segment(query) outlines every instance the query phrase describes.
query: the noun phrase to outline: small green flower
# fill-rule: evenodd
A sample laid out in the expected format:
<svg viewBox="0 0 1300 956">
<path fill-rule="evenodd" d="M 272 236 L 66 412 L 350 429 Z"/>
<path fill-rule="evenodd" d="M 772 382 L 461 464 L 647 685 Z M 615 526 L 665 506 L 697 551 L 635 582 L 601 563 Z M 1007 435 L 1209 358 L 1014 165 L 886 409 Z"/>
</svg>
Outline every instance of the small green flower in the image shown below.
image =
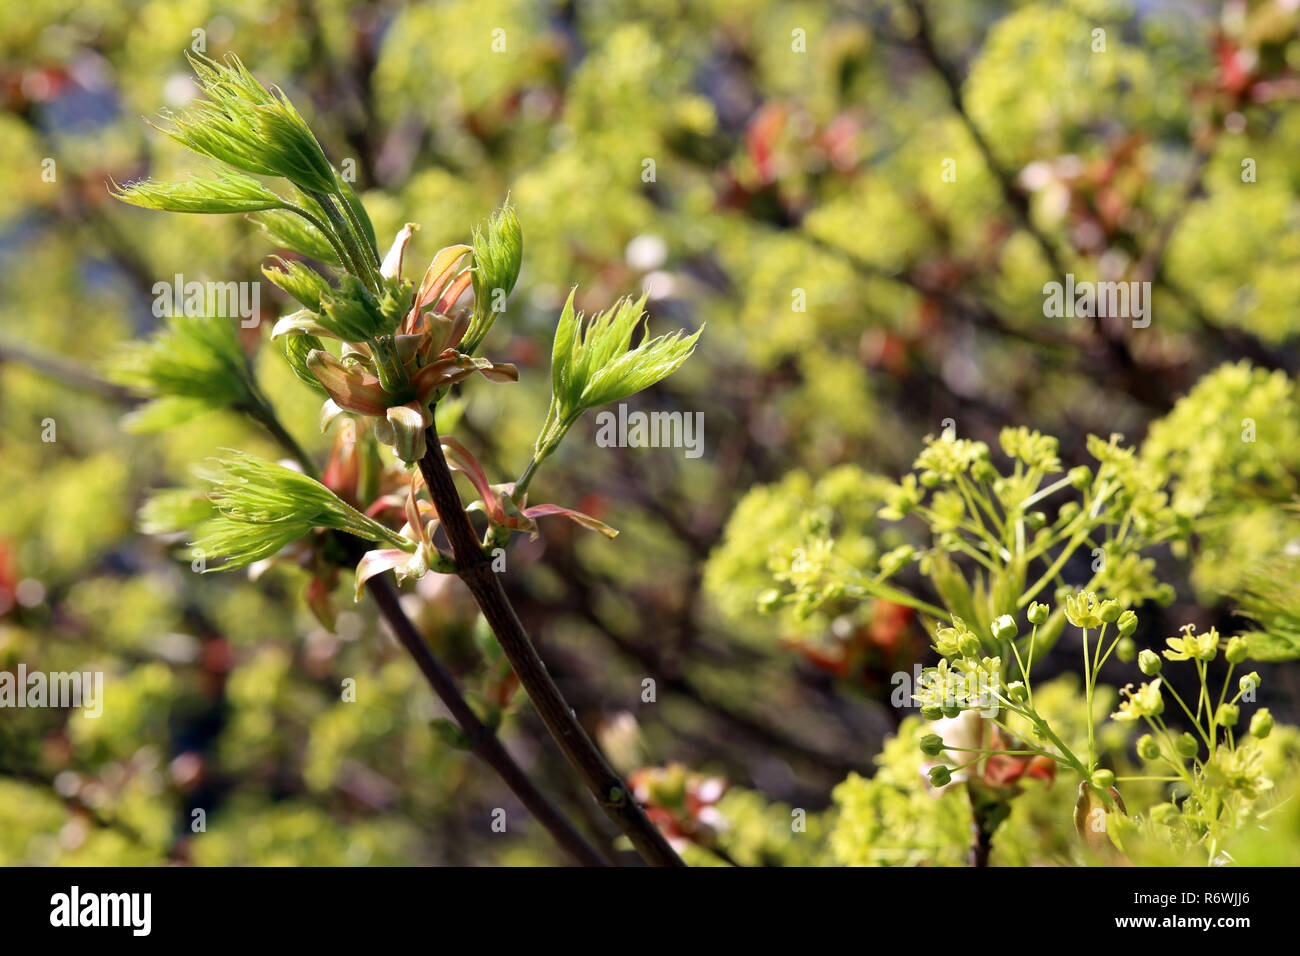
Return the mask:
<svg viewBox="0 0 1300 956">
<path fill-rule="evenodd" d="M 1134 721 L 1142 718 L 1156 716 L 1163 712 L 1164 705 L 1160 689 L 1162 679 L 1158 678 L 1151 682 L 1142 684 L 1137 691 L 1133 691 L 1130 685 L 1122 691 L 1126 698 L 1119 704 L 1119 710 L 1111 715 L 1112 719 L 1123 721 Z"/>
<path fill-rule="evenodd" d="M 1062 464 L 1057 456 L 1059 442 L 1055 437 L 1045 435 L 1022 426 L 1003 428 L 999 435 L 999 444 L 1006 455 L 1021 461 L 1028 467 L 1047 473 L 1058 472 Z"/>
<path fill-rule="evenodd" d="M 1038 602 L 1034 602 L 1028 607 L 1027 618 L 1032 625 L 1039 626 L 1043 625 L 1048 619 L 1050 615 L 1050 610 L 1047 605 Z"/>
<path fill-rule="evenodd" d="M 948 482 L 955 481 L 957 477 L 964 474 L 977 462 L 988 458 L 989 450 L 986 443 L 964 439 L 929 438 L 925 449 L 918 455 L 913 466 L 916 470 L 934 472 L 936 482 Z"/>
<path fill-rule="evenodd" d="M 939 628 L 935 632 L 935 650 L 943 657 L 951 658 L 959 656 L 962 652 L 961 643 L 961 638 L 967 629 L 963 621 L 954 617 L 952 626 Z"/>
<path fill-rule="evenodd" d="M 969 672 L 962 672 L 951 666 L 947 659 L 940 659 L 938 665 L 923 671 L 914 697 L 921 704 L 922 715 L 932 720 L 935 710 L 947 717 L 955 717 L 964 710 L 983 705 L 979 698 L 980 689 L 978 677 L 971 679 Z"/>
<path fill-rule="evenodd" d="M 1225 702 L 1217 708 L 1215 720 L 1218 725 L 1226 727 L 1233 727 L 1238 723 L 1240 715 L 1240 710 L 1238 706 L 1230 703 Z"/>
<path fill-rule="evenodd" d="M 920 743 L 920 748 L 925 755 L 930 756 L 936 756 L 944 750 L 944 744 L 942 738 L 937 734 L 932 733 L 922 736 Z"/>
<path fill-rule="evenodd" d="M 1138 754 L 1142 759 L 1150 761 L 1157 760 L 1160 756 L 1160 749 L 1158 744 L 1154 738 L 1149 734 L 1144 734 L 1137 742 L 1136 748 Z"/>
<path fill-rule="evenodd" d="M 1099 627 L 1102 623 L 1101 612 L 1101 603 L 1096 594 L 1090 591 L 1080 591 L 1076 594 L 1065 599 L 1065 613 L 1068 621 L 1075 626 L 1084 629 L 1091 629 Z"/>
<path fill-rule="evenodd" d="M 885 505 L 878 510 L 878 516 L 883 519 L 893 521 L 901 520 L 922 503 L 925 493 L 918 486 L 917 476 L 911 472 L 902 477 L 898 484 L 887 487 L 884 492 Z"/>
<path fill-rule="evenodd" d="M 1220 637 L 1217 629 L 1213 628 L 1199 635 L 1195 633 L 1195 625 L 1189 624 L 1182 627 L 1183 637 L 1169 637 L 1166 642 L 1170 649 L 1163 652 L 1165 658 L 1175 661 L 1183 661 L 1191 659 L 1203 661 L 1212 661 L 1216 656 Z"/>
<path fill-rule="evenodd" d="M 1208 761 L 1205 770 L 1206 781 L 1214 788 L 1236 791 L 1251 799 L 1273 788 L 1273 783 L 1267 775 L 1260 747 L 1227 748 L 1222 746 L 1216 751 L 1212 760 Z"/>
<path fill-rule="evenodd" d="M 1253 714 L 1249 727 L 1249 734 L 1258 739 L 1263 739 L 1268 737 L 1274 726 L 1274 719 L 1270 711 L 1266 708 L 1260 708 Z"/>
<path fill-rule="evenodd" d="M 1175 746 L 1179 754 L 1186 758 L 1192 758 L 1196 756 L 1199 751 L 1199 743 L 1196 737 L 1189 732 L 1184 732 L 1175 740 Z"/>
</svg>

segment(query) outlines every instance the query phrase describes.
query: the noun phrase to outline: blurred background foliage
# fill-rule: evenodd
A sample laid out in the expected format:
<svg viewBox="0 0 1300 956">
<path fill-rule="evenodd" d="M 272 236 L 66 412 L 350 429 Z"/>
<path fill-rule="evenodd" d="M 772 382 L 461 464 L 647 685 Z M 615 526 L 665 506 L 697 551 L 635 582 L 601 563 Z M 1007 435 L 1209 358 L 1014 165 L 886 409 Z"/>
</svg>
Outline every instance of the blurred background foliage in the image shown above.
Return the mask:
<svg viewBox="0 0 1300 956">
<path fill-rule="evenodd" d="M 1121 432 L 1171 481 L 1175 506 L 1206 521 L 1188 555 L 1160 554 L 1157 574 L 1177 589 L 1173 607 L 1143 609 L 1146 645 L 1188 621 L 1240 629 L 1230 597 L 1257 565 L 1300 542 L 1300 515 L 1285 509 L 1300 481 L 1300 398 L 1295 383 L 1300 286 L 1300 44 L 1295 3 L 935 2 L 924 25 L 908 3 L 455 0 L 431 3 L 324 0 L 45 0 L 0 9 L 0 669 L 103 670 L 106 701 L 99 721 L 55 709 L 0 711 L 0 863 L 555 864 L 561 855 L 497 780 L 438 729 L 439 710 L 411 663 L 340 579 L 336 626 L 324 629 L 301 600 L 308 573 L 285 562 L 260 577 L 193 574 L 184 536 L 152 540 L 133 531 L 135 512 L 151 489 L 185 483 L 193 464 L 228 446 L 276 457 L 267 435 L 222 411 L 159 435 L 128 427 L 138 398 L 103 377 L 122 344 L 155 331 L 154 283 L 186 280 L 255 281 L 271 245 L 243 218 L 163 216 L 110 202 L 106 182 L 184 178 L 194 162 L 140 120 L 195 94 L 184 51 L 236 52 L 262 80 L 285 88 L 338 164 L 349 162 L 383 246 L 406 220 L 420 223 L 409 261 L 425 260 L 511 195 L 525 229 L 524 273 L 486 350 L 522 369 L 519 386 L 472 389 L 457 428 L 497 481 L 522 467 L 546 406 L 550 334 L 571 285 L 588 313 L 644 287 L 654 327 L 709 325 L 696 358 L 634 405 L 704 414 L 706 455 L 694 461 L 668 449 L 597 449 L 588 419 L 538 478 L 537 496 L 571 503 L 623 530 L 615 543 L 556 524 L 512 550 L 506 584 L 564 693 L 622 771 L 649 767 L 646 794 L 695 864 L 960 863 L 968 818 L 921 787 L 916 719 L 889 705 L 892 675 L 928 658 L 926 635 L 899 607 L 870 603 L 843 616 L 758 608 L 811 526 L 833 529 L 839 553 L 867 568 L 906 537 L 875 518 L 885 487 L 943 427 L 993 444 L 1002 425 L 1028 425 L 1058 436 L 1066 467 L 1086 462 L 1085 436 Z M 409 593 L 407 609 L 473 694 L 490 696 L 498 678 L 459 585 L 431 575 Z M 298 442 L 324 460 L 317 396 L 294 378 L 266 339 L 274 319 L 294 306 L 263 282 L 260 327 L 242 334 L 263 388 Z M 1043 284 L 1063 275 L 1153 282 L 1152 323 L 1044 317 Z M 1074 794 L 1035 785 L 995 847 L 994 863 L 1077 861 L 1060 825 Z M 607 846 L 612 837 L 525 704 L 503 727 L 512 751 Z M 1295 664 L 1265 665 L 1265 704 L 1293 724 L 1300 692 Z M 507 809 L 506 835 L 490 828 L 496 807 Z M 1261 840 L 1246 860 L 1280 852 Z M 1279 735 L 1278 761 L 1296 759 Z"/>
</svg>

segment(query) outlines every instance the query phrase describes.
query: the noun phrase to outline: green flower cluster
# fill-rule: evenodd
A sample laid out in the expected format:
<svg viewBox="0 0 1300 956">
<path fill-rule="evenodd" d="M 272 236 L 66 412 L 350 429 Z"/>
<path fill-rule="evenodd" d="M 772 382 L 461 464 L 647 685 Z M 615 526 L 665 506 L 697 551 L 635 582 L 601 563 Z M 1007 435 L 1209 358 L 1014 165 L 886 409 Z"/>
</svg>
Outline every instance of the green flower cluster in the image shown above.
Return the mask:
<svg viewBox="0 0 1300 956">
<path fill-rule="evenodd" d="M 1255 700 L 1261 680 L 1257 672 L 1246 673 L 1233 682 L 1235 668 L 1248 658 L 1248 642 L 1240 636 L 1224 640 L 1215 628 L 1201 633 L 1188 624 L 1178 636 L 1168 638 L 1163 658 L 1194 668 L 1199 686 L 1195 702 L 1186 701 L 1163 676 L 1124 691 L 1125 699 L 1112 717 L 1123 722 L 1143 722 L 1150 730 L 1137 741 L 1137 754 L 1153 773 L 1146 778 L 1167 784 L 1167 801 L 1155 804 L 1136 826 L 1181 848 L 1199 847 L 1209 862 L 1221 862 L 1225 845 L 1275 805 L 1276 792 L 1262 743 L 1274 732 L 1275 720 L 1267 708 L 1257 708 L 1245 728 L 1241 727 L 1241 704 Z M 1173 700 L 1190 730 L 1179 732 L 1166 721 L 1165 691 Z M 1161 657 L 1144 650 L 1139 661 L 1142 671 L 1150 677 L 1162 671 Z M 1207 666 L 1222 653 L 1229 663 L 1220 686 L 1216 690 Z"/>
<path fill-rule="evenodd" d="M 1140 452 L 1143 460 L 1168 480 L 1172 508 L 1196 522 L 1199 539 L 1191 579 L 1206 596 L 1229 593 L 1245 585 L 1257 563 L 1270 558 L 1300 538 L 1300 515 L 1278 506 L 1294 498 L 1300 487 L 1300 391 L 1285 373 L 1254 368 L 1245 362 L 1224 365 L 1202 378 L 1163 419 L 1154 422 Z"/>
<path fill-rule="evenodd" d="M 721 538 L 704 567 L 704 588 L 726 620 L 753 628 L 755 607 L 768 611 L 783 637 L 812 638 L 826 630 L 837 616 L 857 611 L 861 600 L 846 596 L 841 583 L 845 574 L 856 569 L 875 569 L 896 559 L 896 552 L 881 550 L 901 546 L 901 532 L 881 527 L 875 516 L 889 481 L 848 464 L 828 471 L 815 481 L 802 471 L 792 471 L 777 483 L 752 487 L 733 509 Z"/>
<path fill-rule="evenodd" d="M 917 567 L 927 578 L 942 607 L 912 598 L 909 603 L 940 621 L 954 615 L 968 622 L 982 641 L 993 641 L 992 622 L 1021 612 L 1042 593 L 1064 597 L 1071 592 L 1062 574 L 1071 557 L 1091 554 L 1093 574 L 1084 589 L 1104 596 L 1111 622 L 1125 609 L 1152 599 L 1168 604 L 1174 597 L 1172 588 L 1154 577 L 1154 560 L 1142 553 L 1160 543 L 1185 539 L 1191 527 L 1170 507 L 1161 476 L 1114 435 L 1109 441 L 1090 436 L 1087 448 L 1098 463 L 1095 469 L 1080 466 L 1062 474 L 1056 439 L 1025 428 L 1004 428 L 998 442 L 1011 467 L 998 469 L 985 443 L 948 437 L 930 438 L 909 473 L 887 491 L 879 516 L 884 520 L 919 519 L 930 531 L 933 546 L 916 554 Z M 898 598 L 886 579 L 906 566 L 906 562 L 883 573 L 852 578 L 853 592 Z M 1039 634 L 1045 650 L 1055 638 L 1062 623 L 1059 615 Z"/>
</svg>

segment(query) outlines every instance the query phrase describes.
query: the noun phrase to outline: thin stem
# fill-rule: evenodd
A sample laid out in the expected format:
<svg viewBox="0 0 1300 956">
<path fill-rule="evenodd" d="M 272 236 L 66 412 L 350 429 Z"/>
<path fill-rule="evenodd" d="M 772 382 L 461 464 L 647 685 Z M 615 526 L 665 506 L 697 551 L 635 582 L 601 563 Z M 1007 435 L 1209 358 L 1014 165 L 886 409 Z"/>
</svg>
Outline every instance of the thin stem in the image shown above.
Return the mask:
<svg viewBox="0 0 1300 956">
<path fill-rule="evenodd" d="M 454 680 L 429 649 L 401 607 L 390 580 L 391 573 L 369 579 L 366 585 L 390 628 L 414 659 L 431 687 L 451 713 L 474 753 L 495 771 L 524 805 L 566 851 L 584 866 L 610 866 L 608 862 L 536 787 L 506 750 L 494 731 L 480 720 L 460 693 Z"/>
<path fill-rule="evenodd" d="M 1022 595 L 1017 604 L 1018 608 L 1027 606 L 1061 569 L 1069 558 L 1086 537 L 1086 532 L 1079 532 L 1074 535 L 1069 543 L 1034 585 Z"/>
<path fill-rule="evenodd" d="M 1029 677 L 1029 673 L 1032 669 L 1035 655 L 1038 624 L 1033 624 L 1031 633 L 1030 644 L 1028 651 L 1028 660 L 1027 667 L 1024 672 L 1028 706 L 1032 711 L 1033 707 L 1033 698 L 1032 687 Z"/>
<path fill-rule="evenodd" d="M 987 756 L 996 755 L 1045 755 L 1045 752 L 1041 750 L 999 750 L 946 746 L 943 748 L 945 752 L 965 752 L 976 753 Z"/>
<path fill-rule="evenodd" d="M 1170 682 L 1165 681 L 1162 686 L 1169 690 L 1176 701 L 1191 721 L 1195 730 L 1199 733 L 1206 743 L 1207 747 L 1211 746 L 1209 738 L 1200 725 L 1199 719 L 1193 715 L 1190 709 L 1177 692 Z"/>
<path fill-rule="evenodd" d="M 529 486 L 541 462 L 541 457 L 534 456 L 530 460 L 524 472 L 515 484 L 515 488 L 513 494 L 514 500 L 519 501 L 527 492 Z"/>
<path fill-rule="evenodd" d="M 984 816 L 980 813 L 976 806 L 976 796 L 968 786 L 968 798 L 971 804 L 972 816 L 971 826 L 972 836 L 972 841 L 969 858 L 969 865 L 974 868 L 984 868 L 988 866 L 990 861 L 993 832 Z"/>
<path fill-rule="evenodd" d="M 685 866 L 655 825 L 651 823 L 623 780 L 591 740 L 550 675 L 509 600 L 466 513 L 445 460 L 435 425 L 426 429 L 426 452 L 420 463 L 426 486 L 449 540 L 461 579 L 465 582 L 548 730 L 600 805 L 649 864 L 665 866 Z"/>
<path fill-rule="evenodd" d="M 856 589 L 869 596 L 881 598 L 910 607 L 940 621 L 945 621 L 951 618 L 950 612 L 920 599 L 916 598 L 901 590 L 870 578 L 864 577 L 846 589 L 851 595 Z"/>
<path fill-rule="evenodd" d="M 1112 653 L 1114 652 L 1123 636 L 1118 633 L 1104 653 L 1100 655 L 1100 659 L 1097 666 L 1098 674 L 1101 667 L 1105 665 Z"/>
<path fill-rule="evenodd" d="M 272 439 L 300 465 L 306 476 L 319 480 L 319 471 L 314 461 L 281 423 L 274 410 L 253 379 L 250 368 L 250 384 L 255 402 L 254 407 L 242 409 L 251 418 L 267 430 Z"/>
<path fill-rule="evenodd" d="M 1019 667 L 1026 689 L 1026 694 L 1028 694 L 1028 672 L 1016 646 L 1014 639 L 1011 639 L 1008 643 Z"/>
<path fill-rule="evenodd" d="M 329 220 L 334 232 L 345 248 L 348 261 L 345 265 L 352 274 L 361 280 L 368 290 L 377 295 L 380 288 L 380 281 L 378 271 L 367 255 L 368 244 L 364 238 L 356 235 L 344 215 L 340 212 L 333 196 L 322 194 L 311 194 L 313 199 Z"/>
<path fill-rule="evenodd" d="M 1089 656 L 1088 628 L 1081 628 L 1082 634 L 1086 705 L 1088 728 L 1088 766 L 1091 771 L 1095 760 L 1094 752 L 1095 748 L 1094 739 L 1094 722 L 1092 700 L 1092 675 Z"/>
<path fill-rule="evenodd" d="M 1039 501 L 1051 495 L 1056 491 L 1070 483 L 1070 478 L 1068 475 L 1051 484 L 1042 488 L 1020 502 L 1019 507 L 1023 512 Z"/>
<path fill-rule="evenodd" d="M 349 224 L 362 250 L 364 259 L 377 275 L 381 265 L 377 251 L 371 243 L 368 234 L 364 228 L 348 191 L 340 186 L 338 190 L 339 204 L 342 208 Z"/>
<path fill-rule="evenodd" d="M 317 229 L 329 243 L 339 261 L 341 266 L 356 274 L 355 267 L 350 269 L 351 260 L 346 250 L 335 236 L 330 226 L 306 209 L 291 203 L 285 203 L 284 208 L 301 216 Z"/>
</svg>

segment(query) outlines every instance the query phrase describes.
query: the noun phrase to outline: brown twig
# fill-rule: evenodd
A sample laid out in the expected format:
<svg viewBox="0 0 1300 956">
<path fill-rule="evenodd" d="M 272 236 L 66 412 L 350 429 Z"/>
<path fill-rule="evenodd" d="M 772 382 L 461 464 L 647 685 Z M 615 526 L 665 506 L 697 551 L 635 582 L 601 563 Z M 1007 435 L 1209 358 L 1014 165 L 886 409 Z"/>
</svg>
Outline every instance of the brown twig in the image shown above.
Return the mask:
<svg viewBox="0 0 1300 956">
<path fill-rule="evenodd" d="M 661 866 L 685 865 L 645 814 L 622 779 L 591 740 L 556 685 L 517 616 L 466 513 L 445 460 L 435 426 L 426 429 L 426 452 L 419 465 L 427 488 L 457 562 L 457 573 L 470 591 L 546 727 L 598 803 L 648 863 Z"/>
<path fill-rule="evenodd" d="M 506 750 L 493 730 L 480 720 L 461 694 L 453 678 L 432 653 L 401 607 L 388 575 L 369 579 L 367 587 L 393 633 L 414 659 L 429 684 L 451 713 L 465 738 L 470 750 L 496 772 L 534 816 L 577 861 L 587 866 L 606 866 L 610 865 L 536 787 Z"/>
</svg>

